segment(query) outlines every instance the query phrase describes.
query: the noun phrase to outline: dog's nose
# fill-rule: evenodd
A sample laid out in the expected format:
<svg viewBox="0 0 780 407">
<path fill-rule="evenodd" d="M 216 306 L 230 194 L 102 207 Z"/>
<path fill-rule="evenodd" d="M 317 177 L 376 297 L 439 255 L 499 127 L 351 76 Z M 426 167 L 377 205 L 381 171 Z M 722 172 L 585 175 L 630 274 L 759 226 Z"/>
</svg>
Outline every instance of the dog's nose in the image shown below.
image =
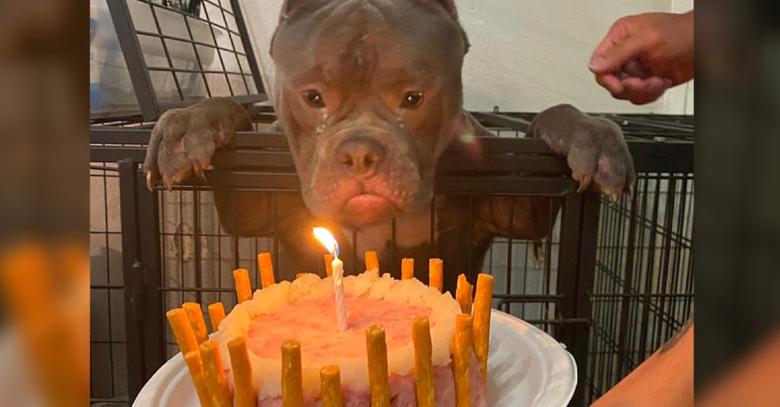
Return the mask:
<svg viewBox="0 0 780 407">
<path fill-rule="evenodd" d="M 356 175 L 367 176 L 373 175 L 386 155 L 386 150 L 379 142 L 367 137 L 355 137 L 342 142 L 336 150 L 336 155 L 339 162 Z"/>
</svg>

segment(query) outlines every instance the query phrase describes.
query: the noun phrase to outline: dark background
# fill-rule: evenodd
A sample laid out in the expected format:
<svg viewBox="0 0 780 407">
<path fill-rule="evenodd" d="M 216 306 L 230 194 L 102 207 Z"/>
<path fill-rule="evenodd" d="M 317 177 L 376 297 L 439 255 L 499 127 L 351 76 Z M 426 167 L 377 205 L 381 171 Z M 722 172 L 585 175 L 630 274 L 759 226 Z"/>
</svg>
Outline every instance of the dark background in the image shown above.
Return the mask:
<svg viewBox="0 0 780 407">
<path fill-rule="evenodd" d="M 735 360 L 777 329 L 780 316 L 780 75 L 780 15 L 777 2 L 723 1 L 699 2 L 696 12 L 696 188 L 695 230 L 696 316 L 695 357 L 697 394 L 728 369 Z"/>
</svg>

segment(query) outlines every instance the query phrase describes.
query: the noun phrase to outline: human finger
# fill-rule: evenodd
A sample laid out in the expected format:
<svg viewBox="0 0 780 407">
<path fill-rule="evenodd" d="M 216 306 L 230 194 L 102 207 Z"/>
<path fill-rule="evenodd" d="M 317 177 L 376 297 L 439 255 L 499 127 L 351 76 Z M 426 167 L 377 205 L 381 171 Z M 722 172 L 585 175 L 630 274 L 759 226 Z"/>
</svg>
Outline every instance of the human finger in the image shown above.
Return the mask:
<svg viewBox="0 0 780 407">
<path fill-rule="evenodd" d="M 607 90 L 613 95 L 622 93 L 624 89 L 622 82 L 614 73 L 609 73 L 605 74 L 596 74 L 595 77 L 596 82 Z"/>
<path fill-rule="evenodd" d="M 635 104 L 646 104 L 656 100 L 672 85 L 672 80 L 654 76 L 645 79 L 633 77 L 627 78 L 622 81 L 623 91 L 620 98 L 630 101 Z"/>
</svg>

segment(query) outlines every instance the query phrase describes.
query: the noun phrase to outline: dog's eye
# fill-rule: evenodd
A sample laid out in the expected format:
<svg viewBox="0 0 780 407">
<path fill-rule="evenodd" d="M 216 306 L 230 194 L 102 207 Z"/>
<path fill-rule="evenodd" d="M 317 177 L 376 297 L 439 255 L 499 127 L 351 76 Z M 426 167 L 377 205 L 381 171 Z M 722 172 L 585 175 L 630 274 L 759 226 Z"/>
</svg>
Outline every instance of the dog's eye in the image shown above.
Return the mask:
<svg viewBox="0 0 780 407">
<path fill-rule="evenodd" d="M 402 102 L 401 107 L 408 109 L 415 108 L 422 104 L 424 98 L 423 96 L 423 92 L 419 91 L 412 91 L 406 93 L 404 97 Z"/>
<path fill-rule="evenodd" d="M 323 98 L 319 91 L 311 89 L 313 90 L 308 90 L 303 93 L 303 97 L 305 101 L 310 107 L 315 108 L 325 108 L 325 103 Z"/>
</svg>

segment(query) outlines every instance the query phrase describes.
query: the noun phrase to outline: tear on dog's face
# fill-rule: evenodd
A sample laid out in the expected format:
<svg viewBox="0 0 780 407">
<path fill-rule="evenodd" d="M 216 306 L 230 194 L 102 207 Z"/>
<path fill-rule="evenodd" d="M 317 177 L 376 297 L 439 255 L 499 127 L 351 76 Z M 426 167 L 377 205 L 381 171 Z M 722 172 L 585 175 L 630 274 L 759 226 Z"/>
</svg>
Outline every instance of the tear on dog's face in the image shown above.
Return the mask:
<svg viewBox="0 0 780 407">
<path fill-rule="evenodd" d="M 434 173 L 438 158 L 455 134 L 467 124 L 462 111 L 461 67 L 467 44 L 451 3 L 432 0 L 374 0 L 316 1 L 287 1 L 272 43 L 271 54 L 276 67 L 275 102 L 281 128 L 286 134 L 300 180 L 304 201 L 314 215 L 359 227 L 380 222 L 425 208 L 432 198 Z"/>
</svg>

